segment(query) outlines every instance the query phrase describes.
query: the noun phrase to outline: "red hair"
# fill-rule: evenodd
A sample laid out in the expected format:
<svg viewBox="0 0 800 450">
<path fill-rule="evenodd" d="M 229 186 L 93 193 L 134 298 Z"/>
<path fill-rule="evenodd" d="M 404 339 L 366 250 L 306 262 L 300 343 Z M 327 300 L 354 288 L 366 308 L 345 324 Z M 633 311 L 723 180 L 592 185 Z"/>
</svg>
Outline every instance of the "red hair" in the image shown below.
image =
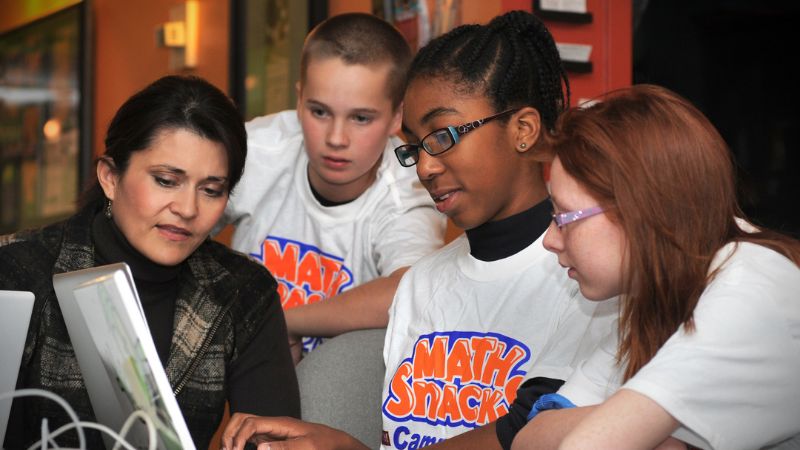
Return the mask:
<svg viewBox="0 0 800 450">
<path fill-rule="evenodd" d="M 693 312 L 702 293 L 714 274 L 708 270 L 716 251 L 729 242 L 748 241 L 774 249 L 800 266 L 800 242 L 770 230 L 746 233 L 737 226 L 735 217 L 744 218 L 736 199 L 734 168 L 727 145 L 708 119 L 688 101 L 664 88 L 651 85 L 637 85 L 610 93 L 593 106 L 585 109 L 572 109 L 560 117 L 553 134 L 548 140 L 567 173 L 573 177 L 608 209 L 608 217 L 619 224 L 625 233 L 628 244 L 621 302 L 618 360 L 626 363 L 624 378 L 628 379 L 650 360 L 669 337 L 682 325 L 693 331 Z"/>
</svg>

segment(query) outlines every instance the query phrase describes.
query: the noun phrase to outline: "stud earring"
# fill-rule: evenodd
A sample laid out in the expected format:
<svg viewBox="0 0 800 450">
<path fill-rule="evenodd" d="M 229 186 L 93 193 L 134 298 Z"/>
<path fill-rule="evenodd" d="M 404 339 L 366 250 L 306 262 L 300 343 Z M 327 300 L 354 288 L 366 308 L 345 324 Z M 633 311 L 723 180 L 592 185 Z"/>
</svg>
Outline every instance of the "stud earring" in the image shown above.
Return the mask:
<svg viewBox="0 0 800 450">
<path fill-rule="evenodd" d="M 111 200 L 107 200 L 107 203 L 105 209 L 104 214 L 107 219 L 111 219 L 112 217 L 112 202 Z"/>
<path fill-rule="evenodd" d="M 519 148 L 523 150 L 526 148 L 527 148 L 527 144 L 523 142 L 524 143 L 520 143 Z"/>
</svg>

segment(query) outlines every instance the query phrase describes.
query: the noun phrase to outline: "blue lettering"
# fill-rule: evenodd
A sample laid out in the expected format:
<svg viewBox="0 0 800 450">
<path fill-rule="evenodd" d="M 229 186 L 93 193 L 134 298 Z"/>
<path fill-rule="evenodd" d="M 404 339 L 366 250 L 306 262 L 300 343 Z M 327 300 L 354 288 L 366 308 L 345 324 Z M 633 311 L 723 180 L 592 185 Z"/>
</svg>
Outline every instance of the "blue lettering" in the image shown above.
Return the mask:
<svg viewBox="0 0 800 450">
<path fill-rule="evenodd" d="M 420 434 L 415 433 L 411 435 L 411 441 L 408 446 L 408 450 L 417 450 L 420 448 L 419 443 L 419 438 Z"/>
<path fill-rule="evenodd" d="M 395 447 L 400 450 L 405 450 L 408 444 L 401 440 L 401 435 L 408 435 L 410 430 L 406 427 L 400 426 L 395 431 L 393 439 Z"/>
<path fill-rule="evenodd" d="M 393 439 L 394 445 L 398 450 L 416 450 L 442 441 L 445 439 L 432 436 L 422 435 L 417 433 L 411 434 L 409 428 L 402 426 L 400 426 L 395 430 Z M 401 438 L 403 438 L 410 435 L 411 441 L 407 441 Z"/>
</svg>

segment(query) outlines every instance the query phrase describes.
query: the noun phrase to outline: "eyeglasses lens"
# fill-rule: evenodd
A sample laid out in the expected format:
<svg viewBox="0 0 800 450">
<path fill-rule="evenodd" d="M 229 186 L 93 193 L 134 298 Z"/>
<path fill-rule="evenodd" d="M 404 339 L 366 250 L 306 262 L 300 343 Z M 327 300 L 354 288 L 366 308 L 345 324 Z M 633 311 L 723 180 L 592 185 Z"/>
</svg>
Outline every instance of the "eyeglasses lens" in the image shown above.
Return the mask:
<svg viewBox="0 0 800 450">
<path fill-rule="evenodd" d="M 439 130 L 428 136 L 422 143 L 425 148 L 432 156 L 443 152 L 454 146 L 454 142 L 450 133 L 448 130 Z"/>
<path fill-rule="evenodd" d="M 395 149 L 395 153 L 398 159 L 402 166 L 406 167 L 410 167 L 414 165 L 418 160 L 419 149 L 415 146 L 411 145 L 405 145 Z"/>
</svg>

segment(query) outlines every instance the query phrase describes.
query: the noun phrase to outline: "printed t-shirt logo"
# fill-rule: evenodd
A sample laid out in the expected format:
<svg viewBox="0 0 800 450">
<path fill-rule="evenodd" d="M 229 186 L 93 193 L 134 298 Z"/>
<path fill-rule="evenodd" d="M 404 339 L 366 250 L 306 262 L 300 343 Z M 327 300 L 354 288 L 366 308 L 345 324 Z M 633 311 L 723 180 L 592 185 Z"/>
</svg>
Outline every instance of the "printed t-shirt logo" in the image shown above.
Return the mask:
<svg viewBox="0 0 800 450">
<path fill-rule="evenodd" d="M 353 285 L 353 276 L 351 270 L 345 266 L 343 258 L 325 253 L 318 248 L 301 242 L 268 235 L 260 247 L 260 253 L 250 253 L 268 269 L 278 282 L 278 290 L 283 308 L 288 309 L 325 300 L 342 292 Z M 304 347 L 309 350 L 319 344 L 319 338 L 307 344 L 304 338 Z"/>
<path fill-rule="evenodd" d="M 402 361 L 391 379 L 388 394 L 382 405 L 383 415 L 396 422 L 415 421 L 437 426 L 462 426 L 473 428 L 487 424 L 507 413 L 526 374 L 521 368 L 531 357 L 530 349 L 519 341 L 497 333 L 485 333 L 452 331 L 420 336 L 414 346 L 411 356 Z"/>
</svg>

